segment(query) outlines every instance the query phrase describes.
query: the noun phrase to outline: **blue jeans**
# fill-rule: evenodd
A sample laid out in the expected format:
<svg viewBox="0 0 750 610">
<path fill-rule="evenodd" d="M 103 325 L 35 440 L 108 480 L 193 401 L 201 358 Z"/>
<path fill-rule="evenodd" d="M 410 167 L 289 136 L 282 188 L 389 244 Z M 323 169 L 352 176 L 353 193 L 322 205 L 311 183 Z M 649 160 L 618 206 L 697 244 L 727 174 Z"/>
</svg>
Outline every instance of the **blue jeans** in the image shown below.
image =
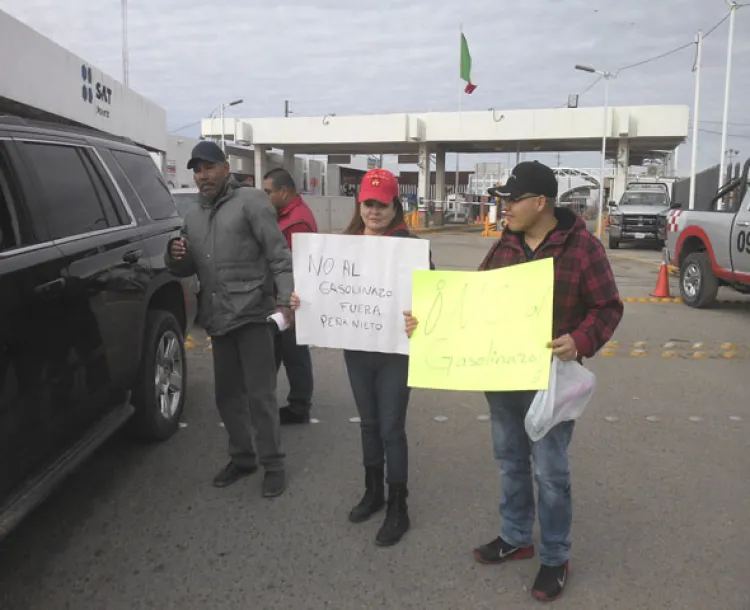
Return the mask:
<svg viewBox="0 0 750 610">
<path fill-rule="evenodd" d="M 537 442 L 531 442 L 524 428 L 524 419 L 537 391 L 486 393 L 491 415 L 491 425 L 494 455 L 500 467 L 501 495 L 499 511 L 502 518 L 501 537 L 507 542 L 517 547 L 531 546 L 535 512 L 534 490 L 532 481 L 531 460 L 533 456 L 534 475 L 538 488 L 538 511 L 541 536 L 540 560 L 543 565 L 557 566 L 568 560 L 571 546 L 572 502 L 569 463 L 567 452 L 574 428 L 574 421 L 562 422 Z"/>
<path fill-rule="evenodd" d="M 410 390 L 408 383 L 408 356 L 398 354 L 344 350 L 344 357 L 352 391 L 360 419 L 363 462 L 365 467 L 379 467 L 385 464 L 387 471 L 386 483 L 390 484 L 406 484 L 408 480 L 408 447 L 405 426 Z"/>
</svg>

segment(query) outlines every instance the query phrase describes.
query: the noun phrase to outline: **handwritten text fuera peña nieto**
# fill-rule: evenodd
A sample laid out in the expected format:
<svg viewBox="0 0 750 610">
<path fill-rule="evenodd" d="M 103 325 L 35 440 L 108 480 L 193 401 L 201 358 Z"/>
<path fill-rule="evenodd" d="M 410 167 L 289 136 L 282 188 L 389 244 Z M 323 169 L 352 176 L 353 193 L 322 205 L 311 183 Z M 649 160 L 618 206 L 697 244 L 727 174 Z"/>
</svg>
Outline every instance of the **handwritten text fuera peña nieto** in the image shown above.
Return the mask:
<svg viewBox="0 0 750 610">
<path fill-rule="evenodd" d="M 366 317 L 382 317 L 380 305 L 375 304 L 353 303 L 349 301 L 340 301 L 338 304 L 341 311 L 339 315 L 320 314 L 321 325 L 325 328 L 347 328 L 378 331 L 382 330 L 384 325 L 380 322 L 367 319 L 359 319 L 360 316 Z M 393 297 L 393 291 L 382 287 L 341 283 L 326 279 L 320 282 L 318 289 L 321 295 L 374 297 L 376 299 L 387 299 Z M 346 259 L 339 261 L 332 257 L 319 257 L 317 259 L 310 254 L 308 264 L 309 271 L 319 277 L 323 275 L 328 276 L 338 269 L 344 278 L 358 278 L 362 276 L 357 270 L 356 262 Z"/>
</svg>

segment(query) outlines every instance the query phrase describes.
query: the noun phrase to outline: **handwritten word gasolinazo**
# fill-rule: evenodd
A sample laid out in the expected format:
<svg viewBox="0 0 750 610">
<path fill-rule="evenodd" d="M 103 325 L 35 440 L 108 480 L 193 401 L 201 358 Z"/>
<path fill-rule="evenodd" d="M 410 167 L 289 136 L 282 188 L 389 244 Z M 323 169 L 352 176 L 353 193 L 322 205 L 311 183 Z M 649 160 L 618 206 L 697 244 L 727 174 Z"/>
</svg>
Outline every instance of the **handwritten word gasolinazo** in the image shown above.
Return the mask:
<svg viewBox="0 0 750 610">
<path fill-rule="evenodd" d="M 355 296 L 359 295 L 370 296 L 383 299 L 393 297 L 393 291 L 381 287 L 371 286 L 356 286 L 340 284 L 335 284 L 329 281 L 322 281 L 319 286 L 319 292 L 324 295 L 334 294 L 341 295 L 351 295 Z"/>
<path fill-rule="evenodd" d="M 445 354 L 444 349 L 449 343 L 446 339 L 435 340 L 428 352 L 426 363 L 431 369 L 444 371 L 447 377 L 454 368 L 467 367 L 481 367 L 492 368 L 507 365 L 521 366 L 526 365 L 531 366 L 540 364 L 536 355 L 519 352 L 510 354 L 499 351 L 495 348 L 494 342 L 490 342 L 487 351 L 482 354 L 470 354 L 458 356 L 449 353 Z"/>
</svg>

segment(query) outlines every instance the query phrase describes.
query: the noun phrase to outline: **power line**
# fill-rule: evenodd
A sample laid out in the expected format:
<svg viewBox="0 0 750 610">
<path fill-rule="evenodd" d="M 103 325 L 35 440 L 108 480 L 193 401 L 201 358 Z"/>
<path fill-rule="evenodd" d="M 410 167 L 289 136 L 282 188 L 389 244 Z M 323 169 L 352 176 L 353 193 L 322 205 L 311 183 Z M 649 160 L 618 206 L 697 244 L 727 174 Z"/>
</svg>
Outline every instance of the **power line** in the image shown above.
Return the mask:
<svg viewBox="0 0 750 610">
<path fill-rule="evenodd" d="M 173 130 L 172 130 L 167 133 L 176 133 L 190 127 L 201 124 L 201 120 L 199 120 L 187 124 L 183 126 Z"/>
<path fill-rule="evenodd" d="M 580 95 L 584 95 L 589 92 L 592 88 L 602 80 L 603 76 L 600 76 L 592 82 L 590 86 L 585 89 Z"/>
<path fill-rule="evenodd" d="M 638 67 L 664 58 L 679 52 L 697 44 L 695 41 L 692 41 L 660 54 L 638 62 L 624 66 L 614 72 L 615 76 L 619 75 L 623 71 Z M 727 14 L 709 29 L 703 36 L 704 39 L 709 36 L 728 19 L 731 13 L 727 11 Z M 603 77 L 600 76 L 592 82 L 590 86 L 578 96 L 582 96 L 590 91 Z M 750 6 L 750 2 L 744 4 L 740 4 L 736 7 Z M 694 65 L 693 70 L 696 69 Z"/>
<path fill-rule="evenodd" d="M 729 125 L 743 127 L 750 127 L 750 123 L 736 122 L 728 122 L 727 124 Z M 723 124 L 723 121 L 709 120 L 704 120 L 702 119 L 698 121 L 698 123 L 717 124 Z"/>
<path fill-rule="evenodd" d="M 739 134 L 727 133 L 728 137 L 732 138 L 745 139 L 750 139 L 750 134 Z M 699 128 L 698 131 L 704 133 L 712 134 L 717 135 L 722 135 L 722 132 L 718 131 Z"/>
<path fill-rule="evenodd" d="M 691 42 L 682 45 L 671 50 L 656 56 L 628 65 L 616 70 L 615 74 L 619 75 L 620 72 L 637 67 L 653 62 L 671 55 L 683 50 L 695 44 L 695 42 Z"/>
<path fill-rule="evenodd" d="M 725 16 L 703 35 L 704 39 L 709 36 L 722 24 L 730 17 L 731 12 L 728 12 Z"/>
<path fill-rule="evenodd" d="M 650 63 L 666 57 L 697 44 L 695 41 L 691 41 L 666 52 L 642 61 L 622 67 L 615 72 L 616 75 L 623 71 Z M 730 14 L 729 11 L 725 16 L 707 31 L 703 36 L 704 39 L 711 35 L 715 30 L 729 18 Z"/>
</svg>

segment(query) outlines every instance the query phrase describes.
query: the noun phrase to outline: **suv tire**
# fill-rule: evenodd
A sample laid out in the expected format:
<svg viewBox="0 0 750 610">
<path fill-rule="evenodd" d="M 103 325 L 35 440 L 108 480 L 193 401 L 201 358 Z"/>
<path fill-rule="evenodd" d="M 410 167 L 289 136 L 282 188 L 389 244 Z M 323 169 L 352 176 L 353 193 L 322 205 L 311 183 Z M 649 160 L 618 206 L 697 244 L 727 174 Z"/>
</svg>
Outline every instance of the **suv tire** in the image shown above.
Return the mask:
<svg viewBox="0 0 750 610">
<path fill-rule="evenodd" d="M 611 237 L 609 239 L 609 249 L 618 249 L 620 244 L 620 241 Z"/>
<path fill-rule="evenodd" d="M 138 437 L 152 441 L 163 441 L 169 438 L 178 430 L 180 418 L 184 408 L 187 379 L 187 356 L 184 344 L 184 336 L 180 324 L 172 313 L 161 310 L 150 310 L 147 315 L 141 362 L 131 400 L 136 411 L 130 422 L 131 431 Z"/>
<path fill-rule="evenodd" d="M 688 306 L 695 308 L 706 308 L 711 306 L 716 300 L 719 287 L 719 280 L 713 272 L 710 260 L 706 252 L 695 252 L 690 254 L 685 258 L 680 266 L 680 293 L 683 300 Z"/>
</svg>

